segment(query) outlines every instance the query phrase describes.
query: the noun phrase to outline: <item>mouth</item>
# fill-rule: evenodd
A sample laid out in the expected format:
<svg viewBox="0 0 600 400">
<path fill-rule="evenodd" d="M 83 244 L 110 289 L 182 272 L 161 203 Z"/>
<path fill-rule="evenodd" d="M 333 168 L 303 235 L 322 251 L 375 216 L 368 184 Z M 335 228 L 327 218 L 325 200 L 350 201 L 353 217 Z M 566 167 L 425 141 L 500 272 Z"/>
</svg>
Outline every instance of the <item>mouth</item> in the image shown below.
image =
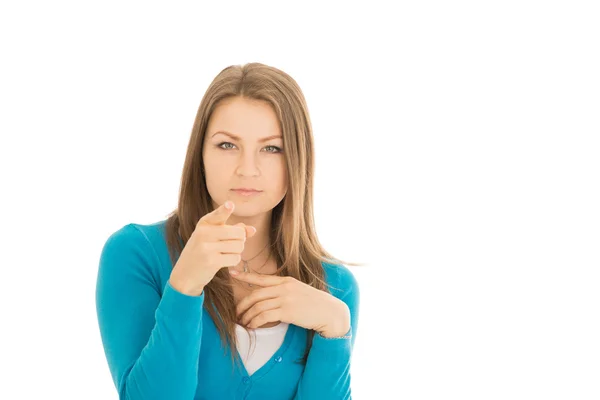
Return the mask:
<svg viewBox="0 0 600 400">
<path fill-rule="evenodd" d="M 232 189 L 232 191 L 240 195 L 245 196 L 251 196 L 260 194 L 262 191 L 250 188 L 238 188 L 236 189 Z"/>
</svg>

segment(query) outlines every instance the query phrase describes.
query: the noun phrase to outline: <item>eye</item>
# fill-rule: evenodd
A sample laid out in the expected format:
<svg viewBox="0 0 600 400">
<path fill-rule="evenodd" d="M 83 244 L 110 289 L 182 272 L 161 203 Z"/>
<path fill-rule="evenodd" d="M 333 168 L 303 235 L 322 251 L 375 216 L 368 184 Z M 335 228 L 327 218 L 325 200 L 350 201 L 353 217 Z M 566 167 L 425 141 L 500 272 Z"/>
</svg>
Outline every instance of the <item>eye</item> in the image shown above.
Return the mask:
<svg viewBox="0 0 600 400">
<path fill-rule="evenodd" d="M 277 146 L 269 145 L 271 146 L 266 146 L 265 149 L 271 149 L 266 151 L 269 153 L 273 153 L 274 154 L 283 152 L 281 148 Z M 222 142 L 217 145 L 217 147 L 223 150 L 228 150 L 232 148 L 233 147 L 229 147 L 229 145 L 234 146 L 236 146 L 229 142 Z"/>
<path fill-rule="evenodd" d="M 270 145 L 272 146 L 267 146 L 264 148 L 271 148 L 276 150 L 272 151 L 268 151 L 268 152 L 275 153 L 281 153 L 282 151 L 282 149 L 276 146 L 274 146 Z"/>
<path fill-rule="evenodd" d="M 225 148 L 221 146 L 224 145 L 232 145 L 233 147 L 233 144 L 229 142 L 223 142 L 219 144 L 218 143 L 217 147 L 223 149 L 223 150 L 227 150 L 229 148 Z"/>
</svg>

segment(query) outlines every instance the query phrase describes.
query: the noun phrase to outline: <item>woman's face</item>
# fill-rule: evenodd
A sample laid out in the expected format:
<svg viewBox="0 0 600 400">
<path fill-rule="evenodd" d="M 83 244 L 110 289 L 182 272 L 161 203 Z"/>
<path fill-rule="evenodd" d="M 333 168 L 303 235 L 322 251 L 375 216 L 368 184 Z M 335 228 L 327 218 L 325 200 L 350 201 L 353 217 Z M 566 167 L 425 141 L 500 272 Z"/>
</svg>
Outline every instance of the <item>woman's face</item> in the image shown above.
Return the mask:
<svg viewBox="0 0 600 400">
<path fill-rule="evenodd" d="M 283 139 L 276 113 L 267 102 L 235 97 L 224 100 L 216 107 L 211 116 L 207 128 L 203 146 L 203 156 L 207 187 L 215 208 L 229 200 L 235 203 L 234 214 L 240 217 L 250 217 L 269 212 L 284 198 L 287 191 L 287 169 L 283 152 Z M 233 190 L 239 188 L 248 188 L 260 190 L 257 194 L 246 196 Z"/>
</svg>

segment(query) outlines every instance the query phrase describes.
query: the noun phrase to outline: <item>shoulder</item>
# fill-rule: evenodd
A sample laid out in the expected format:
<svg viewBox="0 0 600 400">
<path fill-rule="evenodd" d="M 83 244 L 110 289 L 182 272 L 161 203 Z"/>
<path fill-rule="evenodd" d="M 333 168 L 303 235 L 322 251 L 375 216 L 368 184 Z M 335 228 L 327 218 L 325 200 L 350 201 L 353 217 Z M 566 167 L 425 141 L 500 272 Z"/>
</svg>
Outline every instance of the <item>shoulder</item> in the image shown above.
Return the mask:
<svg viewBox="0 0 600 400">
<path fill-rule="evenodd" d="M 104 244 L 104 251 L 108 250 L 117 251 L 122 250 L 131 245 L 142 241 L 143 236 L 139 230 L 134 223 L 130 223 L 111 232 L 106 240 Z"/>
<path fill-rule="evenodd" d="M 349 268 L 342 264 L 337 264 L 325 262 L 322 262 L 325 274 L 325 279 L 328 285 L 331 294 L 339 298 L 345 297 L 351 295 L 357 295 L 359 291 L 359 286 L 355 276 Z"/>
<path fill-rule="evenodd" d="M 160 222 L 148 224 L 129 223 L 111 232 L 103 245 L 101 252 L 101 269 L 104 271 L 114 271 L 121 274 L 127 271 L 147 271 L 154 275 L 156 270 L 160 270 L 160 263 L 159 250 L 162 237 L 162 228 L 165 222 Z"/>
<path fill-rule="evenodd" d="M 157 242 L 164 241 L 165 224 L 165 220 L 149 224 L 133 223 L 129 223 L 110 233 L 106 241 L 105 246 L 128 246 L 137 245 L 154 247 Z"/>
<path fill-rule="evenodd" d="M 150 224 L 129 223 L 111 232 L 108 237 L 105 243 L 105 247 L 109 246 L 112 247 L 118 246 L 118 247 L 137 244 L 143 244 L 152 243 L 156 236 L 161 234 L 161 230 L 164 229 L 164 221 Z"/>
</svg>

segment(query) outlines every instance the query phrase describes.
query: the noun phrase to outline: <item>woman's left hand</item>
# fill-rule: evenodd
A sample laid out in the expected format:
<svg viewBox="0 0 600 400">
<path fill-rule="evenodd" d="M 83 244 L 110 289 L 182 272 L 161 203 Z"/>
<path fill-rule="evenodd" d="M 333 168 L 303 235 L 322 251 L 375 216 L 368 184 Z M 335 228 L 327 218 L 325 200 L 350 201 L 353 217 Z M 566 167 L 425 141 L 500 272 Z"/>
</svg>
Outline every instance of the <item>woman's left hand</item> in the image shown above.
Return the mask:
<svg viewBox="0 0 600 400">
<path fill-rule="evenodd" d="M 235 271 L 237 275 L 232 274 L 233 278 L 261 287 L 241 300 L 236 307 L 236 313 L 238 317 L 243 314 L 240 324 L 252 328 L 256 328 L 271 322 L 281 321 L 317 331 L 324 337 L 342 337 L 349 331 L 351 318 L 348 306 L 341 300 L 328 293 L 315 288 L 292 277 L 285 277 L 264 275 L 248 272 Z"/>
</svg>

